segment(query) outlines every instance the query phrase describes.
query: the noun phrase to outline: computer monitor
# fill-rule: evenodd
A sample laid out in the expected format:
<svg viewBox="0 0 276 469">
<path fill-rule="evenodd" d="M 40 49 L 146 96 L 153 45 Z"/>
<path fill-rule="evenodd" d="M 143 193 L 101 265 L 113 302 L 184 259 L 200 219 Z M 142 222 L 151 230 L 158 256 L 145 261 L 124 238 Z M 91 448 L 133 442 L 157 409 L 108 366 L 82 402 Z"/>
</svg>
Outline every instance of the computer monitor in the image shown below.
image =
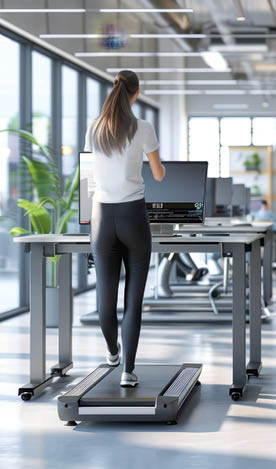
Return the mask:
<svg viewBox="0 0 276 469">
<path fill-rule="evenodd" d="M 246 213 L 247 215 L 250 214 L 251 210 L 251 192 L 250 188 L 246 188 Z"/>
<path fill-rule="evenodd" d="M 216 212 L 215 193 L 215 187 L 216 178 L 209 178 L 208 176 L 206 183 L 206 188 L 205 209 L 205 216 L 208 217 L 214 217 Z"/>
<path fill-rule="evenodd" d="M 232 178 L 230 177 L 227 178 L 222 177 L 216 178 L 215 185 L 215 204 L 216 208 L 215 212 L 215 216 L 227 217 L 231 216 L 232 209 L 231 204 L 232 206 Z"/>
<path fill-rule="evenodd" d="M 155 223 L 203 223 L 204 219 L 204 209 L 207 172 L 208 162 L 164 162 L 166 169 L 166 175 L 161 183 L 154 180 L 148 163 L 144 162 L 142 172 L 145 185 L 145 196 L 150 222 Z M 93 171 L 92 156 L 90 152 L 80 152 L 79 155 L 79 222 L 82 226 L 90 224 L 92 209 L 92 201 L 95 188 L 95 183 L 93 175 Z"/>
<path fill-rule="evenodd" d="M 145 186 L 145 197 L 150 223 L 193 223 L 204 223 L 205 196 L 208 162 L 189 162 L 171 161 L 163 163 L 166 169 L 166 174 L 162 182 L 158 182 L 153 179 L 149 163 L 144 161 L 142 173 Z"/>
<path fill-rule="evenodd" d="M 215 200 L 216 198 L 216 205 L 231 205 L 232 201 L 232 178 L 230 177 L 226 178 L 222 177 L 218 178 L 216 178 L 216 192 L 215 190 L 216 195 Z"/>
<path fill-rule="evenodd" d="M 232 201 L 232 214 L 235 216 L 244 216 L 246 213 L 246 202 L 247 204 L 246 188 L 244 184 L 233 184 Z"/>
<path fill-rule="evenodd" d="M 95 184 L 93 176 L 93 172 L 92 155 L 90 152 L 80 152 L 79 155 L 79 223 L 82 225 L 86 225 L 90 224 L 91 215 L 92 211 L 92 200 L 95 189 Z"/>
</svg>

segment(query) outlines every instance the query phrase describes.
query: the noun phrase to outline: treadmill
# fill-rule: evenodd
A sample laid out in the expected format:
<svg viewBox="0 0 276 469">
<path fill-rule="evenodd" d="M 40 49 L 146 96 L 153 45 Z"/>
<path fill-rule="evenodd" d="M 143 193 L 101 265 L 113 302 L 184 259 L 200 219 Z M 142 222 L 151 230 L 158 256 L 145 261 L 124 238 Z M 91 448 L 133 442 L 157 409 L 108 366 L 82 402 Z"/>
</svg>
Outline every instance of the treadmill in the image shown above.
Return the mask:
<svg viewBox="0 0 276 469">
<path fill-rule="evenodd" d="M 102 364 L 65 394 L 58 397 L 58 413 L 60 420 L 67 421 L 67 425 L 77 425 L 77 421 L 133 421 L 176 423 L 178 414 L 185 401 L 195 386 L 200 384 L 198 379 L 202 370 L 202 364 L 162 365 L 136 365 L 135 370 L 139 378 L 139 384 L 133 388 L 120 387 L 120 377 L 123 370 L 121 365 L 117 367 L 111 367 L 106 364 Z"/>
</svg>

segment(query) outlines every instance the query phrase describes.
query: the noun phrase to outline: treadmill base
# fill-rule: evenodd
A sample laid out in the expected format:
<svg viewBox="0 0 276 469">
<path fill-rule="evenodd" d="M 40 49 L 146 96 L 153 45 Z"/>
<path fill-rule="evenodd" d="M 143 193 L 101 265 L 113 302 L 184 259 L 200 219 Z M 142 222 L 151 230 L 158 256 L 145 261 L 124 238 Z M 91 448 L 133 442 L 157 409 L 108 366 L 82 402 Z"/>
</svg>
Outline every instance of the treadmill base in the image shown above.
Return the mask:
<svg viewBox="0 0 276 469">
<path fill-rule="evenodd" d="M 175 423 L 179 412 L 185 401 L 197 382 L 202 370 L 202 364 L 184 364 L 180 365 L 136 365 L 135 372 L 139 378 L 140 384 L 134 388 L 120 388 L 120 377 L 122 370 L 122 366 L 112 368 L 102 364 L 76 386 L 64 395 L 58 398 L 58 413 L 61 420 L 69 422 L 90 421 L 156 421 L 170 423 Z"/>
</svg>

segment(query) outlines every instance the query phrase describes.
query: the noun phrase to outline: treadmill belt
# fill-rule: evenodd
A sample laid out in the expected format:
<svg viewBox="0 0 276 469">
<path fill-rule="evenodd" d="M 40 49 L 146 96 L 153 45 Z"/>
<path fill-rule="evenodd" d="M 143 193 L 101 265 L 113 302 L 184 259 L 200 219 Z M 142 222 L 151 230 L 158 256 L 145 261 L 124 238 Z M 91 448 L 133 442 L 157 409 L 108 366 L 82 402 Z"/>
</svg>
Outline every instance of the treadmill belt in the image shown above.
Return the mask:
<svg viewBox="0 0 276 469">
<path fill-rule="evenodd" d="M 154 406 L 156 401 L 156 396 L 167 386 L 170 381 L 179 371 L 181 365 L 136 365 L 135 370 L 139 380 L 139 385 L 133 388 L 122 388 L 120 385 L 120 378 L 123 370 L 121 365 L 113 370 L 101 381 L 93 388 L 84 395 L 79 402 L 79 406 L 117 406 L 129 406 L 133 405 L 138 406 Z"/>
</svg>

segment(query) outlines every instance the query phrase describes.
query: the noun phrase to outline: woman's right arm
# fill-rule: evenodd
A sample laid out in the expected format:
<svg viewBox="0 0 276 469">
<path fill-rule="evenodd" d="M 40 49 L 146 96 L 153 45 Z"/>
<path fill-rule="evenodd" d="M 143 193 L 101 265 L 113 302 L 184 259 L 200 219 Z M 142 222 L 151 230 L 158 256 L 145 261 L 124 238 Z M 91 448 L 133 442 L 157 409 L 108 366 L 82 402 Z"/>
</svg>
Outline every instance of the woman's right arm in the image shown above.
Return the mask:
<svg viewBox="0 0 276 469">
<path fill-rule="evenodd" d="M 149 161 L 150 166 L 153 177 L 156 181 L 161 182 L 163 179 L 165 175 L 166 169 L 165 171 L 165 167 L 161 162 L 159 153 L 158 149 L 146 154 Z"/>
</svg>

